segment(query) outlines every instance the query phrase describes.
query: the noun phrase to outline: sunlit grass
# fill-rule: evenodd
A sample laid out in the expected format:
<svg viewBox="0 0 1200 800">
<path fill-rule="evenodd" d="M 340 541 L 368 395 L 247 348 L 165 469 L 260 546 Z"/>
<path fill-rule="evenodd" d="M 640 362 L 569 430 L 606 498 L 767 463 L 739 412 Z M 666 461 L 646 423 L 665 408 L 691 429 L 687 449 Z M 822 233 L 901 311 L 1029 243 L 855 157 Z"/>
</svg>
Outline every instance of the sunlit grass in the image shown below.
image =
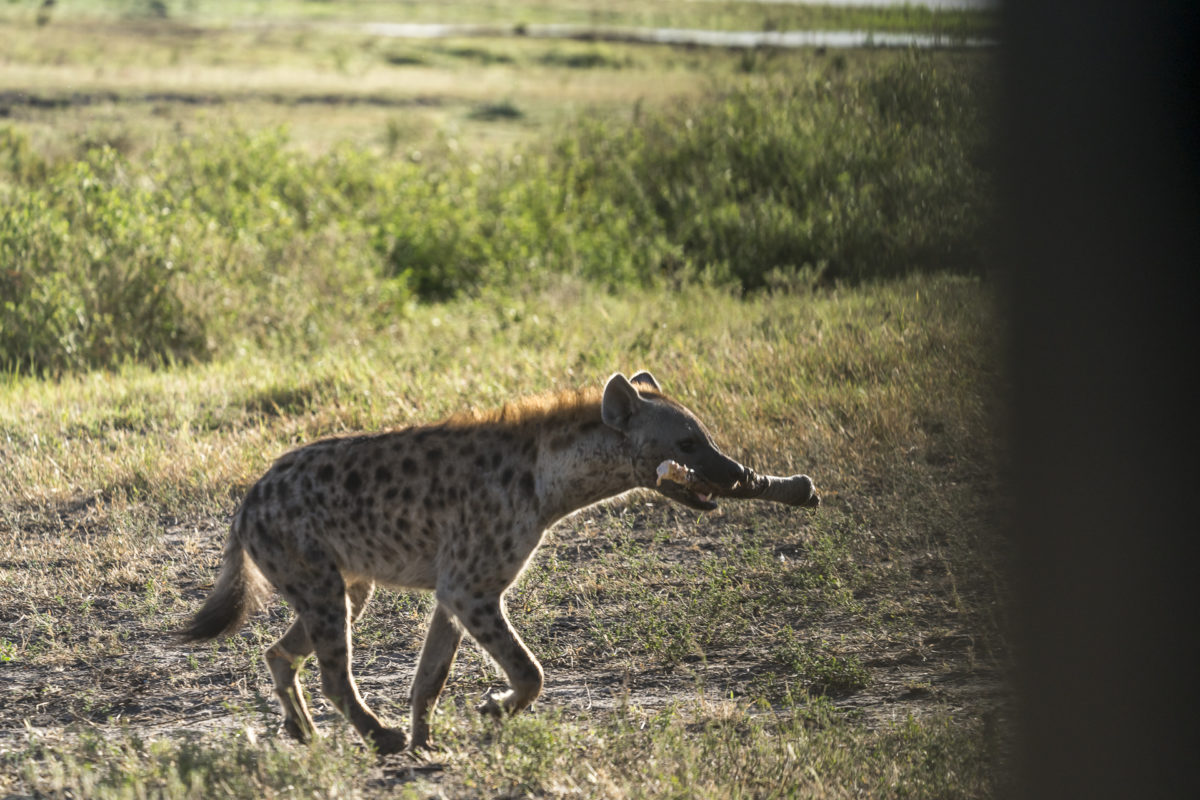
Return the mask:
<svg viewBox="0 0 1200 800">
<path fill-rule="evenodd" d="M 266 465 L 286 443 L 316 436 L 438 419 L 465 405 L 483 409 L 519 394 L 601 381 L 614 369 L 654 368 L 677 397 L 705 411 L 714 429 L 725 432 L 733 449 L 774 461 L 779 470 L 837 463 L 864 442 L 888 456 L 927 444 L 932 431 L 962 439 L 976 435 L 994 409 L 976 390 L 946 391 L 946 378 L 992 355 L 977 283 L 942 279 L 909 281 L 884 288 L 736 298 L 719 289 L 656 290 L 623 298 L 580 284 L 526 297 L 499 292 L 459 303 L 414 306 L 390 326 L 365 338 L 350 337 L 319 354 L 254 352 L 209 364 L 160 371 L 132 365 L 115 372 L 95 372 L 50 382 L 11 376 L 0 387 L 4 485 L 13 496 L 30 501 L 93 491 L 146 493 L 160 501 L 191 496 L 212 500 L 218 486 L 245 481 Z"/>
</svg>

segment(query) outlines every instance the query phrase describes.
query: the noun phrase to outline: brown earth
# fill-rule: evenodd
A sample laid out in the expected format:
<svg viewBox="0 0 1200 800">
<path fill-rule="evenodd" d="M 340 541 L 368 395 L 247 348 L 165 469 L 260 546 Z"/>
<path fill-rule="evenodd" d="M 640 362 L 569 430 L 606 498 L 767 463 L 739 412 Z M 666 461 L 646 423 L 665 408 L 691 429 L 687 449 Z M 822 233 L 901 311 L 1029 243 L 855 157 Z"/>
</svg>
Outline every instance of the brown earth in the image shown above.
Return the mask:
<svg viewBox="0 0 1200 800">
<path fill-rule="evenodd" d="M 224 519 L 161 520 L 161 534 L 150 534 L 126 572 L 100 548 L 106 534 L 101 501 L 75 502 L 19 516 L 10 536 L 23 541 L 23 552 L 0 563 L 0 571 L 30 574 L 28 593 L 9 588 L 0 595 L 0 639 L 25 645 L 23 653 L 0 663 L 0 751 L 19 748 L 30 732 L 52 737 L 75 726 L 106 730 L 134 728 L 150 736 L 245 725 L 246 708 L 259 714 L 251 724 L 270 729 L 280 720 L 258 652 L 285 628 L 286 611 L 276 605 L 231 640 L 203 648 L 177 643 L 170 633 L 208 593 L 225 535 Z M 832 613 L 802 634 L 844 644 L 844 652 L 857 654 L 870 676 L 865 688 L 832 696 L 833 705 L 878 725 L 929 712 L 985 717 L 988 725 L 1006 716 L 1007 694 L 999 661 L 983 653 L 967 623 L 938 599 L 937 564 L 915 557 L 911 571 L 928 574 L 926 593 L 912 596 L 924 629 L 888 638 L 864 632 L 853 613 Z M 652 708 L 706 696 L 744 698 L 763 676 L 780 672 L 770 659 L 770 641 L 749 639 L 665 664 L 651 655 L 599 651 L 590 635 L 588 619 L 569 600 L 538 611 L 550 622 L 528 642 L 545 664 L 546 687 L 538 706 L 598 711 L 626 704 Z M 703 525 L 695 537 L 663 536 L 661 531 L 688 530 L 696 515 L 638 500 L 585 511 L 554 528 L 535 560 L 551 561 L 581 574 L 613 547 L 608 528 L 616 518 L 630 533 L 625 542 L 685 564 L 722 545 L 716 525 Z M 381 592 L 356 634 L 355 671 L 363 694 L 382 717 L 407 724 L 407 694 L 428 606 L 407 596 Z M 477 649 L 466 643 L 442 701 L 466 704 L 500 681 Z M 523 595 L 536 588 L 532 573 L 514 590 L 511 611 L 517 629 L 523 629 Z M 315 668 L 306 672 L 319 727 L 327 731 L 335 713 L 315 695 Z M 161 587 L 164 598 L 147 599 L 149 576 L 168 577 L 175 587 Z M 99 585 L 81 586 L 76 579 L 100 565 L 108 578 Z M 783 544 L 776 555 L 782 559 L 796 556 L 796 545 Z M 63 593 L 55 594 L 50 580 L 62 575 Z"/>
</svg>

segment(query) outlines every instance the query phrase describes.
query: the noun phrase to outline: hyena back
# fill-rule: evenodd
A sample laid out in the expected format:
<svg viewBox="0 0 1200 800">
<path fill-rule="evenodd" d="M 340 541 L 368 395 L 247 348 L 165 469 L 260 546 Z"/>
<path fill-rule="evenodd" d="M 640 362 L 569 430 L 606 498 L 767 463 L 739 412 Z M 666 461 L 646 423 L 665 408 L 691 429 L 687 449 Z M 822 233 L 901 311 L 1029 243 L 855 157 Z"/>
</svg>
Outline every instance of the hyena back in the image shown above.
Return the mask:
<svg viewBox="0 0 1200 800">
<path fill-rule="evenodd" d="M 487 698 L 478 710 L 495 715 L 517 712 L 533 702 L 543 687 L 543 671 L 507 618 L 503 598 L 555 520 L 586 506 L 637 487 L 654 487 L 671 499 L 702 511 L 717 507 L 713 499 L 754 474 L 720 452 L 702 423 L 687 409 L 663 395 L 650 373 L 639 373 L 631 381 L 617 373 L 604 387 L 530 399 L 486 415 L 460 416 L 439 424 L 367 436 L 327 439 L 283 455 L 249 491 L 235 516 L 217 585 L 181 636 L 202 641 L 237 630 L 272 586 L 287 600 L 297 617 L 284 635 L 264 652 L 289 734 L 305 742 L 316 733 L 297 675 L 304 660 L 316 653 L 324 695 L 381 754 L 403 750 L 409 741 L 402 729 L 385 726 L 362 702 L 351 672 L 351 625 L 361 616 L 377 584 L 435 592 L 436 601 L 411 690 L 411 745 L 428 745 L 430 716 L 446 680 L 465 630 L 503 669 L 510 688 Z M 687 465 L 699 482 L 687 487 L 669 483 L 656 487 L 656 466 L 668 459 Z"/>
</svg>

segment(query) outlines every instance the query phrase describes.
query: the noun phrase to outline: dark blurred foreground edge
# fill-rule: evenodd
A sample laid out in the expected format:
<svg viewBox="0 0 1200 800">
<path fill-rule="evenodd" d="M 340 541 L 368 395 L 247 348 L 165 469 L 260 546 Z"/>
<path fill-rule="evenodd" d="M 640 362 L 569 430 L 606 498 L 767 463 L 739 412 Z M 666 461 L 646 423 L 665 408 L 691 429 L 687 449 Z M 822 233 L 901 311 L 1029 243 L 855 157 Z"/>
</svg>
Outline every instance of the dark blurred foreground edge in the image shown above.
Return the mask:
<svg viewBox="0 0 1200 800">
<path fill-rule="evenodd" d="M 1009 279 L 1013 513 L 1008 522 L 1014 546 L 1013 578 L 1018 597 L 1012 617 L 1018 662 L 1019 734 L 1009 794 L 1021 798 L 1134 798 L 1199 796 L 1190 732 L 1197 726 L 1197 612 L 1199 579 L 1192 541 L 1200 535 L 1197 417 L 1200 413 L 1197 276 L 1200 271 L 1200 71 L 1200 4 L 1188 2 L 1054 2 L 1024 0 L 1005 4 L 999 149 L 1004 215 L 998 258 Z"/>
</svg>

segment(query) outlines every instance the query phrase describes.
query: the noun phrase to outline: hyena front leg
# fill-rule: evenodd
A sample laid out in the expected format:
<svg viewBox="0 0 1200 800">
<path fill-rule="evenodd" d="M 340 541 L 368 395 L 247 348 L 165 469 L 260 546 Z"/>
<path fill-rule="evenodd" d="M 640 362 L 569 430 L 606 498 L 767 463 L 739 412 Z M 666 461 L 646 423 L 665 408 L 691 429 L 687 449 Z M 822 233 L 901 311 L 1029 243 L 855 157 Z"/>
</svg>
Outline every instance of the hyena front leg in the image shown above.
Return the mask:
<svg viewBox="0 0 1200 800">
<path fill-rule="evenodd" d="M 272 675 L 276 694 L 279 700 L 285 717 L 283 727 L 286 733 L 301 742 L 309 742 L 315 737 L 315 727 L 298 677 L 304 663 L 315 651 L 302 620 L 297 617 L 284 635 L 265 651 L 264 659 Z M 352 606 L 352 621 L 357 621 L 363 613 L 374 591 L 375 585 L 373 581 L 361 581 L 350 585 L 345 589 Z"/>
<path fill-rule="evenodd" d="M 493 716 L 516 713 L 530 705 L 541 692 L 544 680 L 542 668 L 524 644 L 507 618 L 501 596 L 493 595 L 467 599 L 457 592 L 443 599 L 439 592 L 439 600 L 448 604 L 473 638 L 491 655 L 505 673 L 510 687 L 508 691 L 490 694 L 476 709 L 482 713 Z"/>
<path fill-rule="evenodd" d="M 440 694 L 446 682 L 463 634 L 463 629 L 451 613 L 440 602 L 434 610 L 424 642 L 412 687 L 411 698 L 411 746 L 415 749 L 426 748 L 429 743 L 429 721 Z"/>
</svg>

